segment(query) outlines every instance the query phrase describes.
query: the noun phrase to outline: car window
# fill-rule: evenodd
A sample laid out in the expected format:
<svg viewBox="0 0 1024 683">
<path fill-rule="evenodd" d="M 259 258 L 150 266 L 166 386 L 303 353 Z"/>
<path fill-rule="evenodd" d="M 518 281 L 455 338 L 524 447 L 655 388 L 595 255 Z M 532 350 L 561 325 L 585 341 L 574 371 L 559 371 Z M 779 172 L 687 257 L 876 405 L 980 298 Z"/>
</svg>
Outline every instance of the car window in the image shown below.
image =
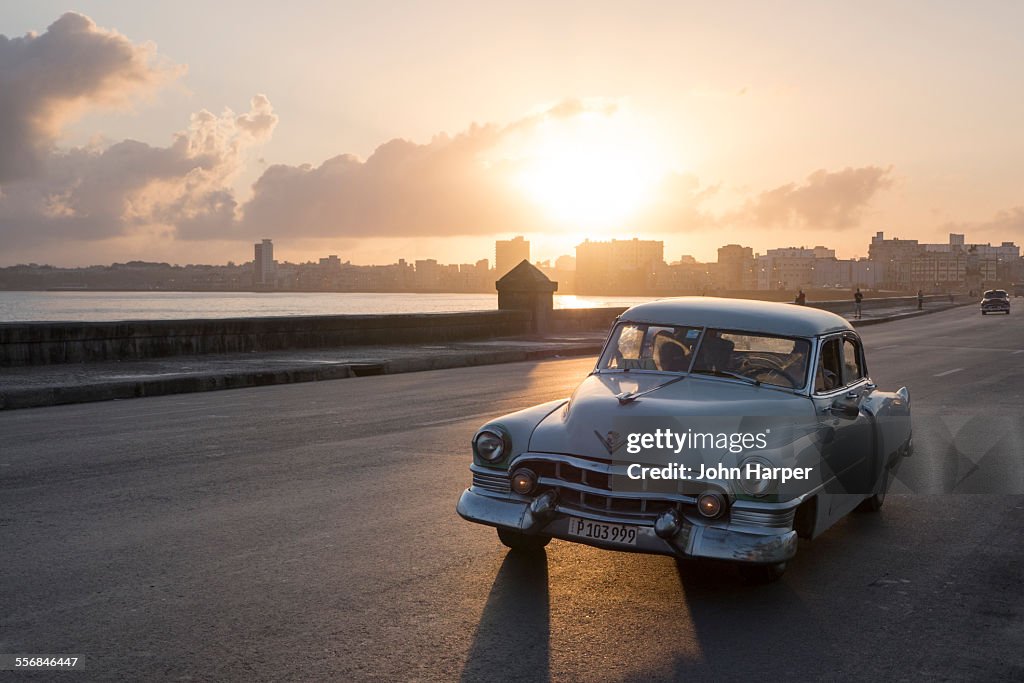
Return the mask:
<svg viewBox="0 0 1024 683">
<path fill-rule="evenodd" d="M 837 337 L 826 341 L 822 346 L 818 365 L 815 375 L 815 392 L 827 392 L 839 388 L 842 384 L 842 367 L 840 341 Z"/>
<path fill-rule="evenodd" d="M 862 367 L 861 358 L 859 351 L 859 344 L 854 340 L 846 337 L 843 341 L 843 380 L 844 384 L 850 384 L 864 377 L 864 372 Z"/>
<path fill-rule="evenodd" d="M 694 373 L 725 375 L 732 374 L 739 375 L 767 384 L 789 388 L 802 388 L 806 383 L 808 359 L 810 347 L 808 340 L 788 338 L 734 331 L 708 330 L 705 334 L 693 366 Z"/>
<path fill-rule="evenodd" d="M 624 323 L 616 327 L 606 351 L 599 364 L 599 369 L 644 370 L 671 372 L 685 372 L 689 370 L 693 351 L 700 337 L 700 329 L 695 327 Z"/>
</svg>

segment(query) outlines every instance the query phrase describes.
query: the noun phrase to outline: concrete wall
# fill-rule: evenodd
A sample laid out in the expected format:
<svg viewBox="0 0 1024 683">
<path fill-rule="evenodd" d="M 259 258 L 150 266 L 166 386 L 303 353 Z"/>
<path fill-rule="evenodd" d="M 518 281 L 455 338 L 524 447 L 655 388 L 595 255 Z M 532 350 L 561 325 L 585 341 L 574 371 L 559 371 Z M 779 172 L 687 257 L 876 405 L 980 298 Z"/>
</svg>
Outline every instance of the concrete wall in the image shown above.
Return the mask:
<svg viewBox="0 0 1024 683">
<path fill-rule="evenodd" d="M 440 343 L 471 339 L 522 335 L 528 331 L 531 321 L 530 313 L 518 311 L 483 311 L 463 313 L 396 315 L 308 316 L 219 319 L 103 322 L 0 323 L 0 366 L 31 365 L 205 354 L 366 345 Z"/>
<path fill-rule="evenodd" d="M 308 316 L 96 323 L 0 323 L 0 367 L 222 353 L 371 345 L 442 343 L 473 339 L 530 335 L 532 317 L 528 311 L 481 311 L 441 314 Z M 552 333 L 567 334 L 608 330 L 615 318 L 627 309 L 621 308 L 559 309 L 551 312 Z M 864 311 L 883 308 L 905 307 L 909 310 L 916 307 L 916 297 L 864 299 Z M 842 314 L 853 312 L 853 300 L 836 301 L 808 301 L 807 305 Z M 949 303 L 949 296 L 927 296 L 925 306 Z M 957 303 L 977 299 L 961 295 L 956 297 Z"/>
<path fill-rule="evenodd" d="M 628 308 L 622 307 L 612 308 L 572 309 L 559 309 L 552 311 L 551 318 L 552 329 L 554 333 L 565 334 L 580 332 L 605 331 L 609 329 L 616 317 L 622 314 Z"/>
<path fill-rule="evenodd" d="M 909 309 L 917 307 L 917 296 L 905 296 L 901 297 L 873 298 L 863 300 L 863 311 L 867 312 L 879 309 L 905 307 Z M 840 314 L 853 313 L 855 306 L 852 296 L 849 300 L 827 301 L 807 301 L 807 306 L 818 308 Z M 924 300 L 925 307 L 951 303 L 949 295 L 925 295 Z M 954 295 L 953 300 L 957 303 L 962 303 L 968 301 L 980 301 L 980 297 L 972 297 L 965 295 Z"/>
</svg>

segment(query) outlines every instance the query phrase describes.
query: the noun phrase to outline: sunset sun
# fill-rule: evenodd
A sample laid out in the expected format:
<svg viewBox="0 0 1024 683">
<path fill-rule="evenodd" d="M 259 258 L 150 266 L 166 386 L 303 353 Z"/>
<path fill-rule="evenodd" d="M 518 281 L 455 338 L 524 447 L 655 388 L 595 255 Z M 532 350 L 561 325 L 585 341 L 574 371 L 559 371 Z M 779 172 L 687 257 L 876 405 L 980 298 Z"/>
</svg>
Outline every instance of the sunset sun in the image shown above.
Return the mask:
<svg viewBox="0 0 1024 683">
<path fill-rule="evenodd" d="M 634 216 L 651 200 L 654 188 L 665 167 L 652 140 L 639 123 L 623 114 L 588 113 L 566 120 L 546 121 L 540 125 L 526 146 L 526 156 L 516 182 L 527 198 L 542 209 L 553 221 L 574 227 L 600 228 L 620 225 Z"/>
</svg>

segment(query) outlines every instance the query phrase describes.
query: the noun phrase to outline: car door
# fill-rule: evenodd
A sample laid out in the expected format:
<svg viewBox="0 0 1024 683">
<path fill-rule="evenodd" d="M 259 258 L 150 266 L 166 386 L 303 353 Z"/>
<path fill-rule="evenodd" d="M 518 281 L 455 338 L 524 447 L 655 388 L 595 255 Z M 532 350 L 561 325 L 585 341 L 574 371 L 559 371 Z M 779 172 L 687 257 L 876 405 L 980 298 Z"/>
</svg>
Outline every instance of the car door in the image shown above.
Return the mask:
<svg viewBox="0 0 1024 683">
<path fill-rule="evenodd" d="M 854 334 L 829 336 L 821 340 L 815 377 L 814 402 L 823 432 L 822 447 L 823 464 L 833 477 L 826 486 L 830 523 L 845 515 L 857 505 L 870 490 L 873 424 L 870 417 L 861 408 L 861 403 L 869 391 L 859 341 Z"/>
</svg>

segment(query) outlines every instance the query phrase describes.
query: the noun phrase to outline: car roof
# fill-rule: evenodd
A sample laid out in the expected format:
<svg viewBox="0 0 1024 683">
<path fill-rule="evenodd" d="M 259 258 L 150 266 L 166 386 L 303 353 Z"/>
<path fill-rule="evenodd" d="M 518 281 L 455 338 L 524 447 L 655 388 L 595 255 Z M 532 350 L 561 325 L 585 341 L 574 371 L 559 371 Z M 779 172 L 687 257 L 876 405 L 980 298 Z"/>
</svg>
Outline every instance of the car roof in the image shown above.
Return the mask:
<svg viewBox="0 0 1024 683">
<path fill-rule="evenodd" d="M 793 304 L 752 300 L 711 297 L 682 297 L 658 300 L 633 306 L 620 316 L 622 321 L 671 325 L 682 325 L 754 332 L 794 337 L 810 337 L 853 329 L 852 325 L 843 317 L 821 309 Z"/>
</svg>

